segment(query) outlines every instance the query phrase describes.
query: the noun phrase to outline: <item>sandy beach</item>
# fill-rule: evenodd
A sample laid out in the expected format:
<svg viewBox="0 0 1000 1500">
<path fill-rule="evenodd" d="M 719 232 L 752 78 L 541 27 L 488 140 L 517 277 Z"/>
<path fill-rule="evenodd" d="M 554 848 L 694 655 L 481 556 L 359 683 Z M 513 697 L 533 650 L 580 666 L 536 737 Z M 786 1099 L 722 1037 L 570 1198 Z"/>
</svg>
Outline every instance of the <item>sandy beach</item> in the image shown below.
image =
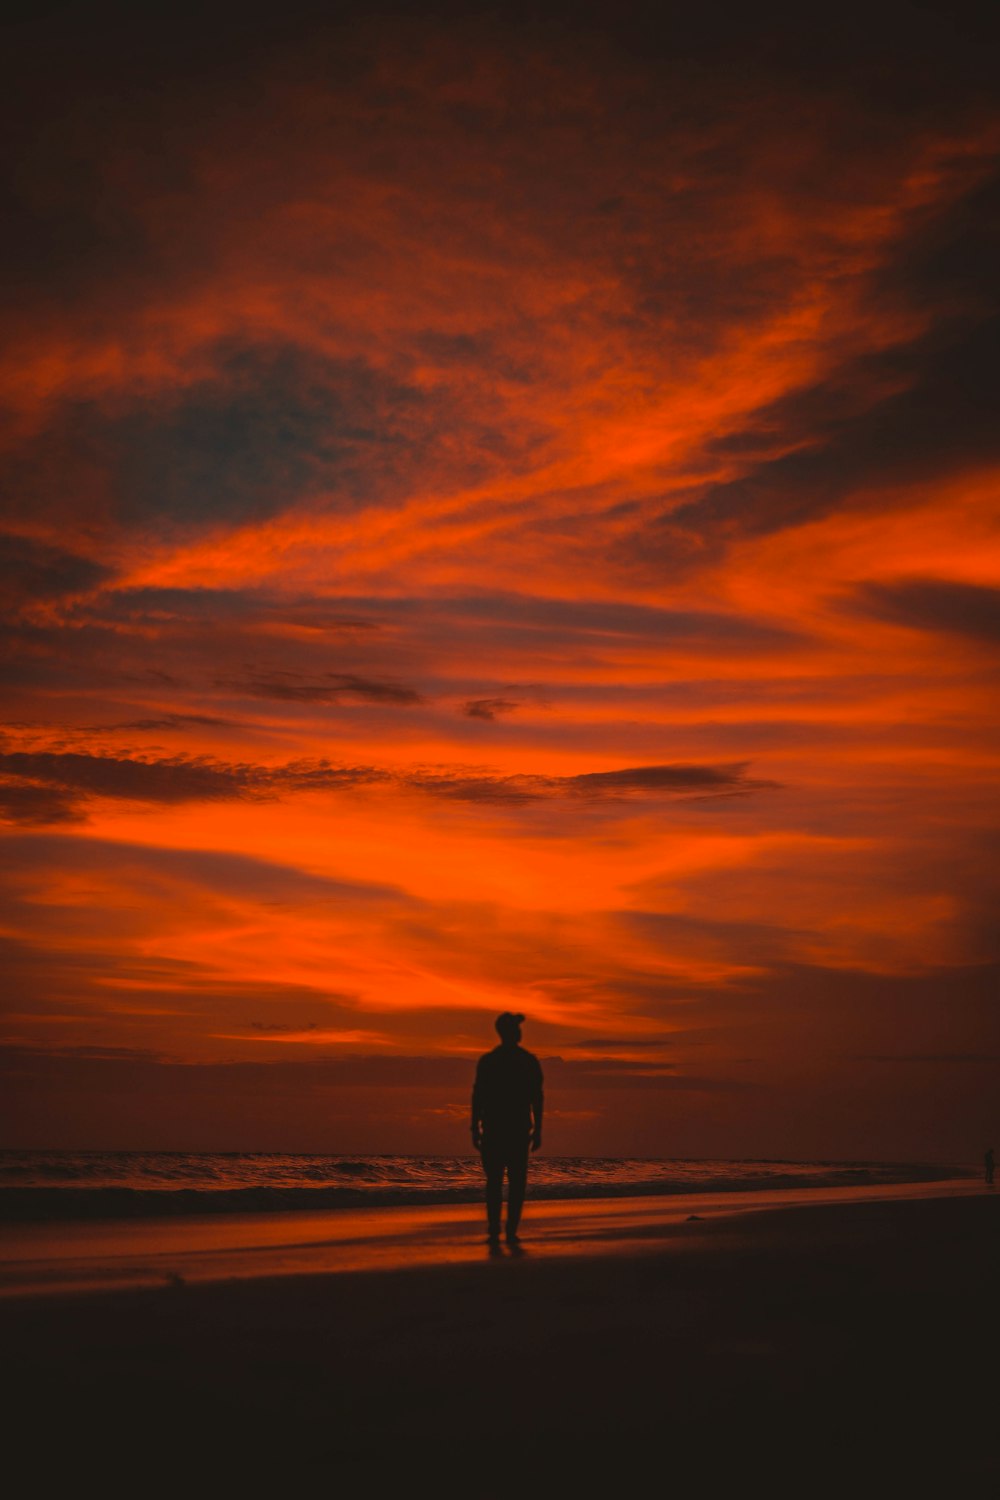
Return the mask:
<svg viewBox="0 0 1000 1500">
<path fill-rule="evenodd" d="M 4 1231 L 6 1291 L 0 1314 L 8 1367 L 18 1373 L 9 1412 L 17 1433 L 32 1433 L 40 1486 L 68 1471 L 99 1475 L 105 1493 L 135 1493 L 162 1478 L 206 1488 L 251 1479 L 285 1491 L 295 1482 L 338 1484 L 351 1494 L 394 1494 L 400 1489 L 473 1496 L 637 1493 L 682 1484 L 700 1494 L 728 1493 L 735 1484 L 785 1493 L 916 1493 L 926 1486 L 961 1496 L 996 1493 L 996 1273 L 1000 1212 L 996 1196 L 966 1184 L 895 1192 L 813 1195 L 804 1203 L 703 1206 L 627 1201 L 533 1204 L 521 1253 L 489 1256 L 469 1209 L 420 1209 L 394 1215 L 332 1214 L 310 1228 L 275 1215 L 251 1245 L 246 1224 L 72 1226 L 72 1236 L 89 1235 L 90 1264 L 105 1267 L 99 1294 L 64 1274 L 88 1258 L 70 1254 L 68 1226 L 24 1226 Z M 117 1282 L 107 1273 L 109 1236 L 121 1250 Z M 25 1280 L 34 1244 L 34 1293 Z"/>
</svg>

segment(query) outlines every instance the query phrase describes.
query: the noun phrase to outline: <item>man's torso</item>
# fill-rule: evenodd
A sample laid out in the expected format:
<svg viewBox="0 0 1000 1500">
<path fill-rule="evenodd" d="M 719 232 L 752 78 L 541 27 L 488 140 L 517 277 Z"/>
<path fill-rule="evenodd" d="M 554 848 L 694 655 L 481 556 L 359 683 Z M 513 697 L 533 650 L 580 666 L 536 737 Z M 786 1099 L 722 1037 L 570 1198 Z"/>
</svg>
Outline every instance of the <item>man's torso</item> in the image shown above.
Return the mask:
<svg viewBox="0 0 1000 1500">
<path fill-rule="evenodd" d="M 500 1046 L 481 1057 L 477 1068 L 476 1083 L 477 1104 L 485 1135 L 490 1136 L 514 1134 L 527 1136 L 532 1120 L 532 1107 L 541 1091 L 541 1069 L 536 1057 L 521 1047 Z"/>
</svg>

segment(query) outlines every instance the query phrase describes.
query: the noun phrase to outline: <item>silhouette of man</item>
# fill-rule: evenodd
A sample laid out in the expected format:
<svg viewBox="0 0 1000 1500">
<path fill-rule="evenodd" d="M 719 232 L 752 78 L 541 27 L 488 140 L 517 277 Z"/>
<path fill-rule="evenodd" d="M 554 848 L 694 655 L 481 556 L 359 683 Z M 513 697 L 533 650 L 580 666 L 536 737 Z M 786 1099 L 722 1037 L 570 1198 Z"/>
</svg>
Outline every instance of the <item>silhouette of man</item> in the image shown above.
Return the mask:
<svg viewBox="0 0 1000 1500">
<path fill-rule="evenodd" d="M 486 1178 L 486 1198 L 489 1241 L 499 1242 L 504 1174 L 508 1182 L 506 1236 L 508 1243 L 516 1243 L 526 1186 L 529 1147 L 534 1152 L 541 1146 L 543 1107 L 543 1073 L 537 1058 L 520 1045 L 523 1015 L 504 1012 L 494 1022 L 501 1044 L 479 1059 L 472 1096 L 472 1137 L 474 1148 L 480 1151 Z"/>
<path fill-rule="evenodd" d="M 986 1184 L 992 1186 L 994 1181 L 995 1162 L 994 1151 L 991 1147 L 986 1150 L 984 1157 L 985 1177 Z"/>
</svg>

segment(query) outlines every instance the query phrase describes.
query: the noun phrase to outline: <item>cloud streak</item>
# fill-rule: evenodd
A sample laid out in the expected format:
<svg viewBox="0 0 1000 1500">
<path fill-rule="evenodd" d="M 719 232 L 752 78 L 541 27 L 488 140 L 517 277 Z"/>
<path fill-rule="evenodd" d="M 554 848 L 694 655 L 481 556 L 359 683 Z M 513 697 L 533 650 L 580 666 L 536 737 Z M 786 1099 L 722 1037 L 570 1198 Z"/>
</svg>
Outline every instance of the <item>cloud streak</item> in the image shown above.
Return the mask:
<svg viewBox="0 0 1000 1500">
<path fill-rule="evenodd" d="M 369 702 L 399 705 L 419 704 L 424 700 L 416 690 L 395 684 L 368 679 L 352 674 L 328 673 L 323 682 L 305 682 L 290 674 L 268 679 L 252 678 L 242 682 L 221 681 L 218 685 L 236 693 L 256 697 L 303 703 L 338 703 L 345 698 Z"/>
<path fill-rule="evenodd" d="M 636 796 L 650 798 L 744 794 L 773 787 L 775 783 L 748 778 L 745 763 L 720 766 L 644 766 L 564 777 L 521 774 L 470 773 L 458 767 L 400 772 L 377 766 L 337 766 L 325 761 L 291 763 L 281 766 L 227 764 L 203 758 L 154 759 L 71 752 L 12 752 L 0 753 L 0 776 L 6 777 L 6 804 L 12 821 L 36 822 L 61 821 L 77 815 L 72 798 L 97 797 L 160 804 L 281 797 L 306 792 L 343 792 L 377 786 L 416 790 L 434 797 L 509 806 L 571 797 L 596 802 Z"/>
<path fill-rule="evenodd" d="M 858 596 L 857 605 L 879 618 L 917 630 L 951 633 L 990 645 L 1000 644 L 1000 589 L 979 584 L 932 578 L 868 584 Z"/>
</svg>

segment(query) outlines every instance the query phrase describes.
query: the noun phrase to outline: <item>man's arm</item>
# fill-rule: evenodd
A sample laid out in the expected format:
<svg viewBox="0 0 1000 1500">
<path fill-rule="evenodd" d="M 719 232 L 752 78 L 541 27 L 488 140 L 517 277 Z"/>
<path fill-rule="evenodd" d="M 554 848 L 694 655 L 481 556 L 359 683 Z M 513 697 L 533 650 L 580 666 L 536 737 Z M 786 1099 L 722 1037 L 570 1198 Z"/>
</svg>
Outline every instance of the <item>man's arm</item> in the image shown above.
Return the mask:
<svg viewBox="0 0 1000 1500">
<path fill-rule="evenodd" d="M 536 1151 L 540 1148 L 542 1140 L 542 1127 L 544 1106 L 543 1077 L 541 1066 L 536 1063 L 537 1074 L 531 1103 L 533 1126 L 531 1141 L 531 1150 Z"/>
<path fill-rule="evenodd" d="M 474 1149 L 479 1150 L 482 1144 L 482 1082 L 481 1077 L 482 1059 L 477 1066 L 471 1101 L 471 1129 L 472 1141 Z"/>
</svg>

